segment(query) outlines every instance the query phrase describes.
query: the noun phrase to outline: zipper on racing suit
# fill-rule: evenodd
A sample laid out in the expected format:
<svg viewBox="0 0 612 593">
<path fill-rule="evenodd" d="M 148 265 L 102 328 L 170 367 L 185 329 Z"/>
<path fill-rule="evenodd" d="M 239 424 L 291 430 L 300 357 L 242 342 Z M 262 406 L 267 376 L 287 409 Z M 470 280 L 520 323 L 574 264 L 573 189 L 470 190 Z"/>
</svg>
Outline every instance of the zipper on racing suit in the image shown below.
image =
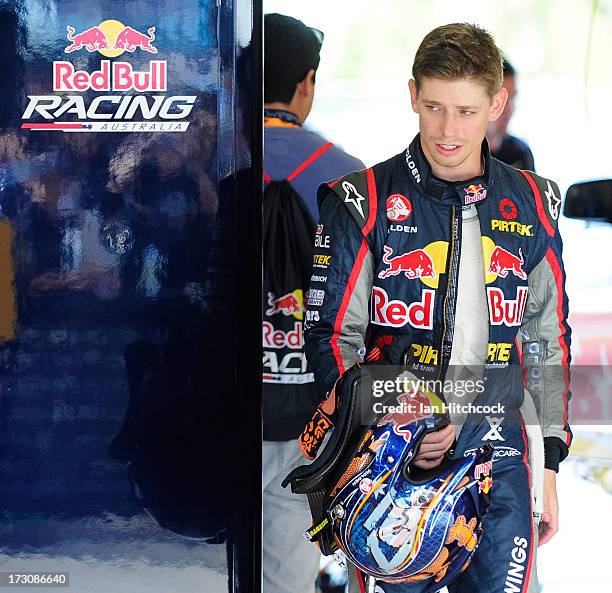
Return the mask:
<svg viewBox="0 0 612 593">
<path fill-rule="evenodd" d="M 451 210 L 449 251 L 447 251 L 446 268 L 447 273 L 442 275 L 443 281 L 442 286 L 438 286 L 439 292 L 444 292 L 444 299 L 442 315 L 442 327 L 439 350 L 439 360 L 437 380 L 444 382 L 450 361 L 455 323 L 455 316 L 460 256 L 462 221 L 462 210 L 454 205 Z M 408 364 L 408 358 L 409 352 L 405 352 L 403 357 L 404 369 Z"/>
<path fill-rule="evenodd" d="M 452 344 L 454 335 L 456 304 L 458 285 L 462 223 L 462 210 L 454 205 L 451 210 L 451 222 L 449 248 L 447 254 L 446 269 L 442 318 L 442 327 L 439 351 L 440 358 L 439 363 L 438 380 L 444 381 L 447 373 L 451 356 Z"/>
</svg>

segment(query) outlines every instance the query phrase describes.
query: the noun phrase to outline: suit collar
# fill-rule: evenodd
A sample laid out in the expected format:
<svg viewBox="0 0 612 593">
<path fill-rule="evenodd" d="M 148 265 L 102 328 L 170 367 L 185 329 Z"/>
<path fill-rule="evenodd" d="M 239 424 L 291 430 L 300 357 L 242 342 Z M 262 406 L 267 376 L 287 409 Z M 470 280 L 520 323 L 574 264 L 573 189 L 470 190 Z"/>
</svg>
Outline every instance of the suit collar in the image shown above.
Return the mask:
<svg viewBox="0 0 612 593">
<path fill-rule="evenodd" d="M 482 149 L 485 165 L 483 174 L 464 181 L 451 182 L 437 178 L 432 172 L 429 164 L 422 150 L 420 137 L 418 133 L 404 153 L 402 161 L 412 185 L 418 187 L 419 192 L 430 198 L 449 205 L 467 206 L 473 203 L 477 204 L 486 199 L 489 189 L 493 184 L 493 170 L 490 152 L 487 140 L 483 140 Z"/>
</svg>

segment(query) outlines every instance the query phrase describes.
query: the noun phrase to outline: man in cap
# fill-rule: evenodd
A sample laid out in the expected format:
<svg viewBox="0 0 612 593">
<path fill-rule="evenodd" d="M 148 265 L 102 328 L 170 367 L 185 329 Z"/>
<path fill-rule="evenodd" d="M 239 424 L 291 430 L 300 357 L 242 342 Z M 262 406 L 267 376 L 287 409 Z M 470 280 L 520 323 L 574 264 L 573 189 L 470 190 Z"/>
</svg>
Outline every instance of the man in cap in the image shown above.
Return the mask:
<svg viewBox="0 0 612 593">
<path fill-rule="evenodd" d="M 292 187 L 306 204 L 314 220 L 319 219 L 315 193 L 320 183 L 363 168 L 363 163 L 330 143 L 320 135 L 304 126 L 314 100 L 316 70 L 319 64 L 323 36 L 321 32 L 306 26 L 299 20 L 279 14 L 266 14 L 264 21 L 265 44 L 264 49 L 264 182 L 288 179 Z M 301 374 L 302 382 L 295 382 L 295 376 L 284 378 L 280 372 L 270 379 L 267 372 L 264 379 L 263 505 L 263 593 L 314 593 L 320 555 L 317 549 L 303 538 L 303 533 L 310 525 L 311 520 L 306 497 L 292 494 L 280 486 L 280 481 L 302 460 L 296 440 L 317 404 L 312 373 Z M 303 311 L 294 322 L 301 326 Z M 296 357 L 295 343 L 291 356 Z M 298 345 L 303 357 L 303 345 Z"/>
</svg>

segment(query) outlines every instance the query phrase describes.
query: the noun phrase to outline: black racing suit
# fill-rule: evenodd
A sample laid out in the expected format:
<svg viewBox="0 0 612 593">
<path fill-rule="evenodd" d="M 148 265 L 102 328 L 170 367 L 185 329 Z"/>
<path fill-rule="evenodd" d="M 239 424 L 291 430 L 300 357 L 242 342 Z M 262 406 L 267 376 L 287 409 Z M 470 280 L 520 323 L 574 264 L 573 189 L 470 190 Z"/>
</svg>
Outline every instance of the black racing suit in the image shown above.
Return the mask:
<svg viewBox="0 0 612 593">
<path fill-rule="evenodd" d="M 570 333 L 561 240 L 556 226 L 561 206 L 558 187 L 550 180 L 510 167 L 490 157 L 486 140 L 483 144 L 484 175 L 464 182 L 446 182 L 433 177 L 417 136 L 407 150 L 369 169 L 352 174 L 319 188 L 320 223 L 306 314 L 306 355 L 315 375 L 319 397 L 323 397 L 346 370 L 358 362 L 381 359 L 427 378 L 446 378 L 453 340 L 461 245 L 461 210 L 473 203 L 477 209 L 482 239 L 489 336 L 485 372 L 490 379 L 486 392 L 479 397 L 482 402 L 503 401 L 507 406 L 504 418 L 476 417 L 464 425 L 455 448 L 456 457 L 489 441 L 496 446 L 496 464 L 491 509 L 485 520 L 485 535 L 470 567 L 451 588 L 482 591 L 525 591 L 536 544 L 533 529 L 525 431 L 519 410 L 526 386 L 533 398 L 544 438 L 546 467 L 557 471 L 559 462 L 567 456 L 572 434 L 568 424 Z M 381 584 L 385 591 L 403 590 L 400 585 Z"/>
</svg>

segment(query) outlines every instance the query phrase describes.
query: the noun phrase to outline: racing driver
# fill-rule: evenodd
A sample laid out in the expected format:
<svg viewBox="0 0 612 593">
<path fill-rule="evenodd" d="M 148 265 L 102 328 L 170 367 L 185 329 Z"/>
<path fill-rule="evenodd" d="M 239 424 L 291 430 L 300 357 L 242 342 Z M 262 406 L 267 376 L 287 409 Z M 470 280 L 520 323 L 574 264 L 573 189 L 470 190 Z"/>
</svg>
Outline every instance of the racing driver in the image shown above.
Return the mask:
<svg viewBox="0 0 612 593">
<path fill-rule="evenodd" d="M 491 506 L 483 521 L 484 535 L 470 565 L 450 587 L 450 591 L 492 593 L 538 591 L 534 548 L 550 539 L 557 531 L 556 473 L 570 446 L 571 432 L 568 423 L 570 333 L 561 240 L 557 227 L 561 199 L 556 184 L 531 172 L 517 170 L 491 157 L 485 135 L 488 125 L 502 114 L 508 95 L 502 84 L 502 56 L 490 34 L 473 24 L 449 24 L 429 32 L 417 51 L 409 84 L 412 108 L 418 115 L 420 132 L 405 151 L 371 168 L 348 175 L 319 188 L 320 224 L 306 315 L 306 351 L 322 399 L 346 371 L 358 362 L 383 361 L 423 376 L 445 379 L 455 369 L 481 365 L 488 388 L 475 398 L 506 402 L 505 412 L 496 416 L 471 414 L 461 428 L 456 422 L 425 437 L 414 464 L 426 471 L 437 467 L 446 455 L 458 457 L 488 442 L 495 447 Z M 533 516 L 525 425 L 519 411 L 526 390 L 534 402 L 544 440 L 545 461 L 543 511 L 539 525 Z M 376 582 L 376 592 L 418 591 L 420 585 Z M 349 567 L 350 592 L 363 590 L 366 579 L 355 567 Z"/>
</svg>

